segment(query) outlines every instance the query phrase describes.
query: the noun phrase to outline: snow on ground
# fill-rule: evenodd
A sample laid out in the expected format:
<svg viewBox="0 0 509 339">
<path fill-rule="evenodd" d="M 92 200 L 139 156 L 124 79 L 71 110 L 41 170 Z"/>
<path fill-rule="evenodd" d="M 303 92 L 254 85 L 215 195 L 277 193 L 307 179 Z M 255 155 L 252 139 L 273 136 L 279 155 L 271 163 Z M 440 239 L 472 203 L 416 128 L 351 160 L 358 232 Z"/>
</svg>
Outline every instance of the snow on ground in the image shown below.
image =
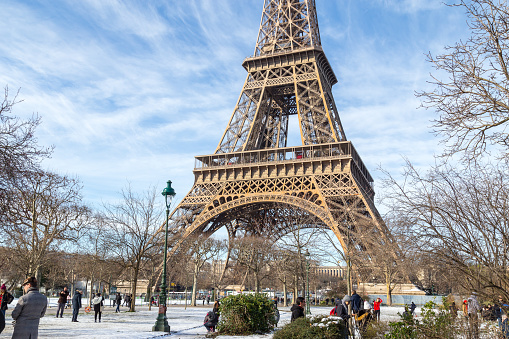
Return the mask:
<svg viewBox="0 0 509 339">
<path fill-rule="evenodd" d="M 57 306 L 56 299 L 50 299 L 46 316 L 41 319 L 39 330 L 39 338 L 130 338 L 134 339 L 151 338 L 161 338 L 165 337 L 177 339 L 205 338 L 206 330 L 202 325 L 205 315 L 212 307 L 212 303 L 208 305 L 200 305 L 196 307 L 184 307 L 184 305 L 169 305 L 167 313 L 168 320 L 171 330 L 171 336 L 151 331 L 157 316 L 157 308 L 153 307 L 150 312 L 147 306 L 137 306 L 137 313 L 126 312 L 127 307 L 121 307 L 122 313 L 114 313 L 115 308 L 110 307 L 107 299 L 101 323 L 94 323 L 94 311 L 86 314 L 82 308 L 78 317 L 78 323 L 71 322 L 72 309 L 65 309 L 63 318 L 55 318 Z M 381 307 L 381 321 L 393 321 L 399 319 L 398 312 L 404 312 L 403 307 Z M 0 338 L 11 338 L 13 329 L 11 313 L 17 301 L 16 299 L 9 307 L 6 314 L 6 327 Z M 290 321 L 291 314 L 290 307 L 279 307 L 281 318 L 279 326 L 282 326 Z M 329 314 L 332 306 L 319 307 L 311 306 L 312 315 Z M 256 335 L 245 337 L 253 339 L 271 339 L 272 335 Z M 222 339 L 243 338 L 241 337 L 221 336 Z M 87 300 L 83 299 L 83 305 Z"/>
</svg>

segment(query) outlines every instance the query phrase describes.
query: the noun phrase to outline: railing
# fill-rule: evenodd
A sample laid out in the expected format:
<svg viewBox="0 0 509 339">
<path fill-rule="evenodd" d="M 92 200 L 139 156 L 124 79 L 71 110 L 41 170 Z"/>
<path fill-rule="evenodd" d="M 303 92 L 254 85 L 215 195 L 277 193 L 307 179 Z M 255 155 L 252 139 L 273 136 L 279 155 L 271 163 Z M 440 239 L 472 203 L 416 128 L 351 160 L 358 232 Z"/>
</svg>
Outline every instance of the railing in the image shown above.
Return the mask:
<svg viewBox="0 0 509 339">
<path fill-rule="evenodd" d="M 373 182 L 372 178 L 357 152 L 349 140 L 344 142 L 281 148 L 227 153 L 199 156 L 195 156 L 195 170 L 225 167 L 229 167 L 251 165 L 255 164 L 260 165 L 283 163 L 289 161 L 296 162 L 300 161 L 304 162 L 306 161 L 333 158 L 352 158 L 359 170 L 365 177 L 368 182 Z"/>
</svg>

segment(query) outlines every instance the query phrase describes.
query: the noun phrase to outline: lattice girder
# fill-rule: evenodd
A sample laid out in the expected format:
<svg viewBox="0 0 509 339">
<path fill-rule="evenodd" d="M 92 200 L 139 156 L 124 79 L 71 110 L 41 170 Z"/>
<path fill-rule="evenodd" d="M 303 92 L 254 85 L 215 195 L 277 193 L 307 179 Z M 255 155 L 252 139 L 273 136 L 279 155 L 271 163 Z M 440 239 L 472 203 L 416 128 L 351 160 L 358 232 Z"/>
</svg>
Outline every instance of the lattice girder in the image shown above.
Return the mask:
<svg viewBox="0 0 509 339">
<path fill-rule="evenodd" d="M 227 127 L 213 155 L 196 156 L 194 186 L 170 216 L 171 231 L 181 236 L 172 249 L 170 255 L 190 236 L 208 236 L 225 226 L 231 239 L 239 232 L 269 236 L 275 239 L 295 230 L 298 225 L 287 224 L 275 217 L 272 223 L 250 222 L 269 215 L 277 216 L 279 206 L 314 217 L 317 221 L 304 227 L 328 227 L 335 233 L 345 251 L 352 244 L 360 249 L 365 249 L 353 239 L 346 240 L 347 233 L 368 231 L 380 233 L 380 242 L 390 241 L 390 235 L 374 204 L 373 179 L 353 146 L 346 138 L 332 94 L 332 87 L 337 83 L 337 79 L 322 49 L 314 0 L 265 0 L 260 28 L 254 56 L 245 59 L 242 64 L 247 73 L 245 82 Z M 293 147 L 287 146 L 290 115 L 298 116 L 302 145 Z"/>
<path fill-rule="evenodd" d="M 229 152 L 282 147 L 286 146 L 288 124 L 277 124 L 292 114 L 298 114 L 303 145 L 329 143 L 346 139 L 330 89 L 330 85 L 316 60 L 315 55 L 303 63 L 295 62 L 282 66 L 276 64 L 260 69 L 254 69 L 248 76 L 238 103 L 229 124 L 215 153 L 229 153 Z M 279 119 L 274 113 L 275 104 L 281 109 Z M 260 137 L 265 131 L 271 131 L 265 141 Z"/>
<path fill-rule="evenodd" d="M 292 51 L 304 48 L 317 46 L 321 45 L 315 4 L 314 0 L 265 0 L 259 34 L 255 50 L 255 56 Z"/>
</svg>

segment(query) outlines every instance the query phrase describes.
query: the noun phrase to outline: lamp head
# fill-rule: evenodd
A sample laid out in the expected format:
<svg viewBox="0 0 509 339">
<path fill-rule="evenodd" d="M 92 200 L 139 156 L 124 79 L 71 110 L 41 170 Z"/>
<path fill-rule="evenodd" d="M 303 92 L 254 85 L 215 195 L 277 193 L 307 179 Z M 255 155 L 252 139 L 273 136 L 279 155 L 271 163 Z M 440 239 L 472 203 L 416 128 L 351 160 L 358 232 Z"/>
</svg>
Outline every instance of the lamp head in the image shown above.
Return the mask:
<svg viewBox="0 0 509 339">
<path fill-rule="evenodd" d="M 166 197 L 168 196 L 173 197 L 177 194 L 176 193 L 175 191 L 171 186 L 171 180 L 168 180 L 167 183 L 167 187 L 163 189 L 162 193 L 161 194 Z"/>
</svg>

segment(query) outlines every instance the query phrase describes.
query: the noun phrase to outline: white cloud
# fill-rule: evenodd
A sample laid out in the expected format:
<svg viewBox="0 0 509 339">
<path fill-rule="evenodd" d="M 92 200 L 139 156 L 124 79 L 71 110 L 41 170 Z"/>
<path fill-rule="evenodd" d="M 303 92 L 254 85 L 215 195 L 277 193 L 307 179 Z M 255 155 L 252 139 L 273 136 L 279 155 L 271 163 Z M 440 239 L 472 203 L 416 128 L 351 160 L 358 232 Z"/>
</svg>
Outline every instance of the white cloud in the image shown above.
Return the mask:
<svg viewBox="0 0 509 339">
<path fill-rule="evenodd" d="M 56 146 L 55 155 L 45 164 L 53 169 L 66 173 L 75 173 L 84 181 L 86 196 L 91 201 L 110 200 L 129 180 L 140 189 L 172 179 L 179 194 L 185 194 L 192 187 L 194 155 L 213 153 L 238 100 L 246 74 L 241 65 L 244 58 L 252 54 L 256 42 L 262 5 L 260 0 L 224 1 L 201 0 L 179 1 L 174 3 L 88 0 L 79 2 L 64 0 L 48 4 L 6 0 L 2 5 L 8 15 L 1 19 L 0 28 L 4 33 L 0 47 L 0 83 L 9 85 L 11 89 L 22 88 L 21 97 L 26 100 L 15 108 L 15 113 L 26 116 L 38 111 L 44 119 L 37 133 L 43 144 Z M 317 1 L 324 50 L 340 81 L 333 91 L 346 132 L 373 173 L 378 164 L 395 171 L 402 165 L 402 154 L 423 164 L 431 160 L 436 147 L 436 141 L 427 128 L 431 113 L 416 109 L 418 102 L 412 91 L 424 87 L 430 69 L 422 54 L 454 40 L 463 20 L 435 4 L 427 5 L 425 1 L 343 1 L 339 2 Z M 289 147 L 300 142 L 299 131 L 295 130 Z"/>
</svg>

